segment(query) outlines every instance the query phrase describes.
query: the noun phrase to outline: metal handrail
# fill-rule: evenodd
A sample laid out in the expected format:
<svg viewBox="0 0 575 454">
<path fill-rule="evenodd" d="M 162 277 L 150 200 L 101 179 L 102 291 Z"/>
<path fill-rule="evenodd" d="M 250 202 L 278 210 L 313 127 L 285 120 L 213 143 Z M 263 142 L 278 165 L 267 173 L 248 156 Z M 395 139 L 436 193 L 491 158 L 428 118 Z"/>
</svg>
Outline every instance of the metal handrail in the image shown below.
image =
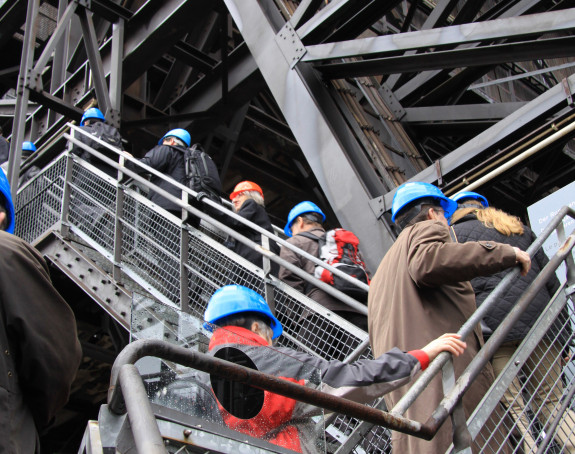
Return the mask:
<svg viewBox="0 0 575 454">
<path fill-rule="evenodd" d="M 179 199 L 170 194 L 119 163 L 105 156 L 68 134 L 64 134 L 64 137 L 120 172 L 125 174 L 171 201 L 190 213 L 221 229 L 234 238 L 266 257 L 278 263 L 279 262 L 271 257 L 278 257 L 274 254 L 270 255 L 262 252 L 267 251 L 258 244 L 249 240 L 210 216 L 188 205 L 185 200 Z M 282 238 L 266 230 L 254 223 L 210 200 L 203 199 L 202 202 L 276 242 L 280 245 L 287 248 L 338 276 L 355 286 L 368 292 L 369 286 L 331 266 L 320 259 L 293 245 Z M 105 146 L 124 160 L 128 160 L 141 168 L 180 189 L 185 197 L 197 198 L 196 192 L 135 159 L 122 153 L 122 151 L 110 145 L 98 138 L 90 135 L 91 139 Z M 348 305 L 365 314 L 367 310 L 365 306 L 354 299 L 317 279 L 308 273 L 301 274 L 291 269 L 295 274 L 315 286 L 320 288 Z M 81 129 L 70 124 L 71 129 L 85 135 L 89 135 Z"/>
<path fill-rule="evenodd" d="M 421 423 L 400 417 L 339 397 L 284 380 L 275 376 L 255 370 L 202 353 L 155 339 L 146 339 L 133 342 L 124 348 L 117 357 L 112 368 L 110 386 L 108 393 L 108 409 L 117 414 L 123 414 L 130 410 L 124 403 L 126 392 L 130 394 L 131 390 L 118 386 L 118 379 L 124 368 L 133 364 L 138 360 L 146 356 L 151 356 L 159 358 L 202 371 L 221 378 L 250 385 L 277 394 L 327 410 L 348 415 L 377 425 L 381 425 L 404 433 L 428 439 L 434 436 Z"/>
<path fill-rule="evenodd" d="M 495 351 L 501 344 L 515 322 L 527 308 L 541 287 L 546 283 L 562 262 L 568 259 L 575 243 L 575 231 L 573 231 L 555 255 L 526 290 L 504 321 L 491 336 L 452 388 L 451 392 L 446 395 L 432 415 L 424 425 L 431 432 L 436 433 L 452 411 L 457 403 L 472 384 L 474 379 L 489 360 Z M 451 357 L 449 353 L 442 351 L 409 389 L 389 413 L 401 417 L 405 412 L 436 376 Z M 503 296 L 519 273 L 520 268 L 516 267 L 508 273 L 462 327 L 459 332 L 463 340 L 480 321 L 488 310 Z M 565 216 L 575 217 L 575 210 L 565 206 L 557 214 L 536 240 L 532 244 L 527 251 L 532 257 L 540 249 L 547 238 L 557 229 L 562 227 L 562 223 Z M 354 433 L 337 450 L 337 454 L 349 452 L 357 443 L 363 434 L 370 430 L 370 425 L 365 422 L 355 428 Z M 382 399 L 376 407 L 377 409 L 384 403 Z"/>
</svg>

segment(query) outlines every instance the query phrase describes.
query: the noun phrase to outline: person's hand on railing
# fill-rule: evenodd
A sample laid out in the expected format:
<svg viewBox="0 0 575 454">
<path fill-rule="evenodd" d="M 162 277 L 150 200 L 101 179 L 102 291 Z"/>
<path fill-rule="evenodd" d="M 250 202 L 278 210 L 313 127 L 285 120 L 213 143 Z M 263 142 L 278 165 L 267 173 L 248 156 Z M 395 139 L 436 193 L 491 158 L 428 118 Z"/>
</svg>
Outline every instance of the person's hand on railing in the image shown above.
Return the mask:
<svg viewBox="0 0 575 454">
<path fill-rule="evenodd" d="M 531 259 L 528 253 L 516 247 L 512 247 L 515 251 L 516 257 L 516 264 L 520 264 L 521 266 L 521 274 L 522 276 L 526 276 L 531 266 Z"/>
<path fill-rule="evenodd" d="M 455 356 L 459 356 L 466 348 L 467 344 L 459 339 L 461 335 L 453 333 L 446 333 L 428 344 L 420 350 L 424 351 L 428 355 L 430 363 L 436 358 L 438 354 L 444 351 L 451 353 Z"/>
</svg>

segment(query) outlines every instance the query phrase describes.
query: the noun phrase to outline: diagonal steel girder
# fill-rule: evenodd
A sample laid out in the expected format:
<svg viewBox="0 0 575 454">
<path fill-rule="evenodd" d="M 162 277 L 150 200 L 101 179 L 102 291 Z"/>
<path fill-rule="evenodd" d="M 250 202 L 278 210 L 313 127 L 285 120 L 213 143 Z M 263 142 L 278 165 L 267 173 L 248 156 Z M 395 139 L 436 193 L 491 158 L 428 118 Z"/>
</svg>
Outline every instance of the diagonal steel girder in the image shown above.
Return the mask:
<svg viewBox="0 0 575 454">
<path fill-rule="evenodd" d="M 364 244 L 369 245 L 365 250 L 368 266 L 375 270 L 381 258 L 394 241 L 386 225 L 380 221 L 371 206 L 370 200 L 381 194 L 385 188 L 367 161 L 362 149 L 339 113 L 335 104 L 320 81 L 310 68 L 293 66 L 291 56 L 282 53 L 287 50 L 282 47 L 282 32 L 277 34 L 265 13 L 261 2 L 246 2 L 242 0 L 224 0 L 258 67 L 292 131 L 299 145 L 340 222 L 344 227 L 353 230 Z M 289 34 L 289 23 L 282 30 Z M 266 11 L 273 11 L 270 4 Z"/>
<path fill-rule="evenodd" d="M 551 114 L 567 106 L 570 98 L 566 95 L 566 85 L 571 93 L 575 93 L 575 74 L 566 79 L 565 85 L 557 84 L 546 92 L 517 110 L 499 122 L 437 161 L 436 165 L 427 168 L 413 177 L 408 181 L 419 181 L 433 183 L 438 180 L 437 169 L 441 169 L 441 174 L 444 176 L 477 157 L 481 153 L 494 147 L 508 136 L 523 128 L 528 124 L 539 119 L 546 119 Z M 391 206 L 392 200 L 395 193 L 395 189 L 384 195 L 384 205 L 388 210 Z"/>
<path fill-rule="evenodd" d="M 399 102 L 410 96 L 424 85 L 432 81 L 436 76 L 440 76 L 442 71 L 440 70 L 435 70 L 433 71 L 422 71 L 417 75 L 400 87 L 394 90 L 394 93 Z M 540 0 L 521 0 L 509 8 L 497 13 L 501 15 L 499 18 L 508 18 L 517 17 L 525 14 L 538 4 Z M 390 88 L 395 85 L 396 76 L 391 76 L 387 81 L 387 83 Z M 471 44 L 471 46 L 475 46 L 478 44 Z"/>
</svg>

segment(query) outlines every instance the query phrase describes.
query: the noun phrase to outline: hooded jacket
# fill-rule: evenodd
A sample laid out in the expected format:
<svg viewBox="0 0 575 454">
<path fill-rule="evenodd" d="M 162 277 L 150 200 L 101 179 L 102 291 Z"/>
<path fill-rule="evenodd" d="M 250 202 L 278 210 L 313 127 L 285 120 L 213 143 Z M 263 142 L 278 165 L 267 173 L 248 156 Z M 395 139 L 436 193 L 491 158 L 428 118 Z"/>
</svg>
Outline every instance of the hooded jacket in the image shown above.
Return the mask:
<svg viewBox="0 0 575 454">
<path fill-rule="evenodd" d="M 214 354 L 222 347 L 235 347 L 246 353 L 255 364 L 258 370 L 301 385 L 309 385 L 313 374 L 318 370 L 321 377 L 321 391 L 363 403 L 371 402 L 376 398 L 406 383 L 419 371 L 427 367 L 430 358 L 422 351 L 416 350 L 406 353 L 395 348 L 373 360 L 360 360 L 350 364 L 346 364 L 335 360 L 330 361 L 285 347 L 271 348 L 262 337 L 244 328 L 233 326 L 227 326 L 214 332 L 209 347 L 210 354 Z M 219 406 L 225 422 L 230 428 L 255 437 L 264 439 L 274 444 L 299 452 L 313 452 L 309 444 L 315 442 L 313 432 L 309 432 L 310 422 L 301 419 L 322 413 L 321 409 L 295 400 L 265 391 L 264 403 L 261 412 L 252 419 L 238 419 Z M 285 356 L 295 359 L 286 364 Z"/>
</svg>

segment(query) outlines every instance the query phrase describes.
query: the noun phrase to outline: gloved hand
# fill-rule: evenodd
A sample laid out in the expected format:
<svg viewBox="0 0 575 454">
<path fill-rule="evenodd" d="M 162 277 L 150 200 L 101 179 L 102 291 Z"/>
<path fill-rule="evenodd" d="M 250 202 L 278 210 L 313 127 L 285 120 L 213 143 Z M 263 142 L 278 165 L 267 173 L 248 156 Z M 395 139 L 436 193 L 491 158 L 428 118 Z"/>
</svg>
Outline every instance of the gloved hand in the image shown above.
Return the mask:
<svg viewBox="0 0 575 454">
<path fill-rule="evenodd" d="M 204 198 L 208 197 L 208 194 L 202 191 L 200 192 L 198 192 L 196 196 L 196 199 L 201 202 Z"/>
</svg>

